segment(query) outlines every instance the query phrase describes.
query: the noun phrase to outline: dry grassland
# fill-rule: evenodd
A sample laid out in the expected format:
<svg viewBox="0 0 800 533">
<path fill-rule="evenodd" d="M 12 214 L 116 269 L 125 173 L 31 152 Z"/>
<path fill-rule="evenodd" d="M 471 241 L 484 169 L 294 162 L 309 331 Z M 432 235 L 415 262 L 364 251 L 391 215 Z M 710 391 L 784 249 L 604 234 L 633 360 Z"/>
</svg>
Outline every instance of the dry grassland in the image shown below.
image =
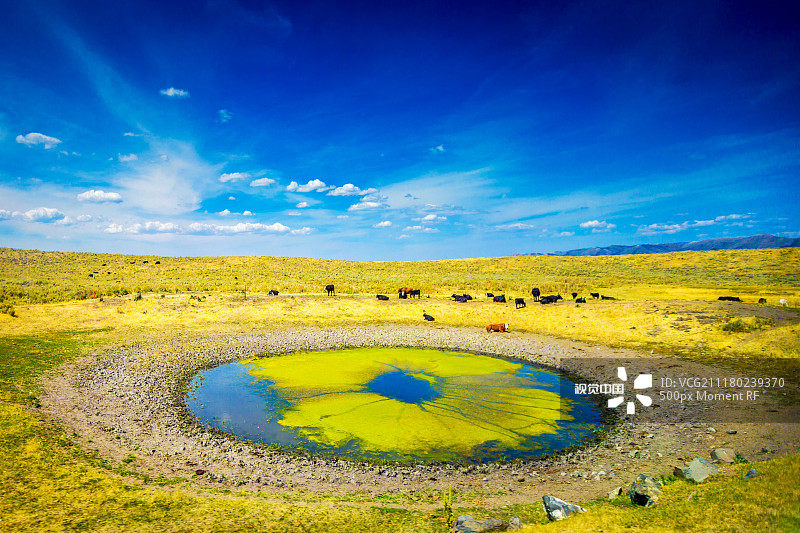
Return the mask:
<svg viewBox="0 0 800 533">
<path fill-rule="evenodd" d="M 440 511 L 441 495 L 404 494 L 391 501 L 370 501 L 355 493 L 344 501 L 288 492 L 283 499 L 225 491 L 200 493 L 186 480 L 151 480 L 136 474 L 134 464 L 114 464 L 70 443 L 70 436 L 40 417 L 35 407 L 42 377 L 61 363 L 92 352 L 105 345 L 219 333 L 312 326 L 391 324 L 423 324 L 423 311 L 437 319 L 430 324 L 482 329 L 487 323 L 509 322 L 512 332 L 527 332 L 696 359 L 723 357 L 729 360 L 800 357 L 800 249 L 706 252 L 588 258 L 518 257 L 399 263 L 333 261 L 285 258 L 176 258 L 42 252 L 0 249 L 0 303 L 7 311 L 0 318 L 0 531 L 446 531 Z M 534 526 L 529 530 L 653 530 L 751 530 L 758 522 L 780 532 L 800 529 L 800 497 L 795 480 L 800 476 L 800 458 L 796 455 L 756 466 L 765 476 L 745 486 L 737 475 L 694 487 L 679 481 L 665 487 L 665 505 L 652 510 L 635 509 L 621 500 L 587 503 L 591 513 L 561 524 Z M 456 510 L 489 516 L 521 515 L 526 523 L 545 523 L 539 502 L 513 509 L 470 509 L 470 502 L 480 495 L 456 495 Z M 545 306 L 531 301 L 530 288 L 539 286 L 544 294 L 560 292 L 567 301 Z M 490 302 L 485 292 L 526 298 L 526 308 Z M 421 300 L 398 300 L 396 288 L 410 285 L 423 291 Z M 428 511 L 389 508 L 391 503 L 411 507 L 422 499 L 430 504 Z M 450 294 L 467 292 L 477 300 L 462 304 L 449 300 Z M 588 298 L 585 305 L 568 301 L 572 290 Z M 718 302 L 721 295 L 738 295 L 744 303 Z M 334 282 L 338 296 L 324 296 L 323 285 Z M 614 296 L 617 300 L 591 300 L 589 291 Z M 375 300 L 377 293 L 390 295 L 388 303 Z M 281 292 L 276 298 L 265 295 L 272 288 Z M 788 308 L 778 305 L 779 298 L 788 299 Z"/>
</svg>

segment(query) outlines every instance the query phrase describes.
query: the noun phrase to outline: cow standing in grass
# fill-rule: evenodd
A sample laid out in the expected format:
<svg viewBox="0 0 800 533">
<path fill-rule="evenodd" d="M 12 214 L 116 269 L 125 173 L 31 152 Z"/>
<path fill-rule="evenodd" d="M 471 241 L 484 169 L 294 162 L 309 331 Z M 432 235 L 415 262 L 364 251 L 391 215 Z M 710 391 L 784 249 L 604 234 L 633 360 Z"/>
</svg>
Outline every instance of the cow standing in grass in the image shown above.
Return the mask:
<svg viewBox="0 0 800 533">
<path fill-rule="evenodd" d="M 487 325 L 486 330 L 488 332 L 505 332 L 509 331 L 509 326 L 506 322 L 502 324 L 491 324 Z"/>
<path fill-rule="evenodd" d="M 335 288 L 333 284 L 329 284 L 325 286 L 325 290 L 327 291 L 327 295 L 330 296 L 332 295 L 335 296 Z"/>
<path fill-rule="evenodd" d="M 526 307 L 526 304 L 523 298 L 515 298 L 515 309 L 523 308 Z"/>
<path fill-rule="evenodd" d="M 533 299 L 534 302 L 539 301 L 539 300 L 541 293 L 540 289 L 538 288 L 533 288 L 531 292 Z"/>
</svg>

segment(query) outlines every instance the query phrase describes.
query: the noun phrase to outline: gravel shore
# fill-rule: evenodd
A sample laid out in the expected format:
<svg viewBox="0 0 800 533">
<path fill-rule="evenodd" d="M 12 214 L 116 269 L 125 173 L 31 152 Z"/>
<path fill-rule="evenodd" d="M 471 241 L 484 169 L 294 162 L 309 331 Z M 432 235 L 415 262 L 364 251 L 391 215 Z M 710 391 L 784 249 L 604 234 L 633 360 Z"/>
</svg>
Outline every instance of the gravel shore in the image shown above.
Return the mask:
<svg viewBox="0 0 800 533">
<path fill-rule="evenodd" d="M 195 484 L 278 492 L 297 489 L 330 493 L 364 492 L 375 495 L 401 491 L 409 492 L 448 487 L 490 494 L 485 501 L 508 502 L 530 501 L 548 492 L 583 500 L 598 497 L 634 479 L 638 473 L 667 474 L 684 459 L 696 456 L 707 457 L 709 446 L 722 443 L 721 436 L 744 453 L 756 453 L 767 438 L 756 424 L 718 424 L 709 431 L 710 424 L 689 422 L 679 410 L 659 409 L 639 418 L 623 418 L 605 440 L 557 456 L 508 464 L 391 466 L 369 464 L 286 453 L 245 441 L 198 424 L 184 405 L 185 386 L 198 371 L 265 353 L 272 354 L 369 346 L 399 346 L 440 348 L 517 358 L 584 376 L 592 374 L 586 358 L 626 358 L 632 371 L 651 355 L 528 334 L 489 334 L 476 328 L 376 326 L 369 327 L 305 328 L 234 335 L 223 335 L 121 346 L 71 363 L 45 384 L 44 412 L 80 436 L 74 439 L 85 448 L 97 448 L 102 456 L 118 461 L 132 454 L 137 458 L 128 467 L 151 477 L 188 478 Z M 796 423 L 778 431 L 769 441 L 773 455 L 787 453 L 798 437 Z M 669 364 L 685 375 L 702 375 L 703 365 L 659 358 L 659 365 Z M 727 427 L 738 429 L 737 435 L 724 435 Z"/>
</svg>

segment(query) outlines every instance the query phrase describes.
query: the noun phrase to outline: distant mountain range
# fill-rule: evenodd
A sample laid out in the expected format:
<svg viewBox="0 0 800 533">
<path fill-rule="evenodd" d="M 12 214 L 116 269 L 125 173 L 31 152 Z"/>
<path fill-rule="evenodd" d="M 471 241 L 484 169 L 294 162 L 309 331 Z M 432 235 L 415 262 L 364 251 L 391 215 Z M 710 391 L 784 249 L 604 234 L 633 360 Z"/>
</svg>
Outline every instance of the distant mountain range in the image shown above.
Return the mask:
<svg viewBox="0 0 800 533">
<path fill-rule="evenodd" d="M 639 254 L 650 254 L 674 252 L 746 249 L 755 249 L 800 247 L 800 238 L 788 238 L 763 234 L 749 237 L 735 238 L 724 238 L 710 239 L 698 241 L 662 244 L 616 245 L 605 247 L 596 247 L 557 252 L 553 252 L 545 255 L 568 256 L 593 256 Z M 535 255 L 533 254 L 520 254 L 524 255 Z"/>
</svg>

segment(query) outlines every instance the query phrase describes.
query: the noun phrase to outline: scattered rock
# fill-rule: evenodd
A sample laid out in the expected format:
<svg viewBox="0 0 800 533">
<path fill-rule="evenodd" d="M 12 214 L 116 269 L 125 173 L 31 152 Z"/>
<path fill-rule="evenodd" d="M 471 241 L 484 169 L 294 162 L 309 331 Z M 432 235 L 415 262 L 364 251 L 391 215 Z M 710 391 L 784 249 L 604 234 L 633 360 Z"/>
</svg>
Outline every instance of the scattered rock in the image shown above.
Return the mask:
<svg viewBox="0 0 800 533">
<path fill-rule="evenodd" d="M 195 470 L 195 475 L 201 476 L 205 474 L 206 472 L 207 471 L 202 469 L 199 469 Z"/>
<path fill-rule="evenodd" d="M 700 483 L 710 476 L 719 473 L 719 467 L 702 458 L 695 458 L 689 465 L 687 468 L 674 467 L 674 476 L 687 480 L 691 480 Z"/>
<path fill-rule="evenodd" d="M 608 493 L 608 500 L 612 500 L 621 495 L 623 491 L 623 486 L 622 488 L 621 486 L 614 489 Z"/>
<path fill-rule="evenodd" d="M 628 492 L 632 503 L 636 505 L 647 507 L 653 506 L 657 501 L 661 494 L 661 483 L 657 481 L 653 478 L 644 474 L 640 474 L 632 484 Z"/>
<path fill-rule="evenodd" d="M 727 430 L 726 433 L 730 435 L 734 435 L 737 434 L 737 430 Z"/>
<path fill-rule="evenodd" d="M 711 456 L 712 460 L 716 463 L 724 463 L 731 464 L 735 462 L 736 458 L 736 454 L 732 448 L 716 448 L 711 452 Z"/>
<path fill-rule="evenodd" d="M 509 525 L 507 531 L 520 531 L 522 528 L 522 523 L 519 517 L 512 517 L 509 521 Z"/>
<path fill-rule="evenodd" d="M 744 475 L 744 479 L 750 479 L 758 475 L 759 473 L 756 469 L 752 468 L 748 470 L 748 472 Z"/>
<path fill-rule="evenodd" d="M 543 498 L 543 508 L 551 521 L 557 521 L 562 520 L 576 513 L 586 513 L 585 509 L 575 504 L 571 504 L 553 496 L 545 495 Z"/>
<path fill-rule="evenodd" d="M 455 533 L 478 533 L 498 531 L 508 531 L 509 526 L 509 522 L 498 519 L 490 519 L 479 521 L 468 515 L 462 515 L 457 518 L 452 530 Z"/>
</svg>

